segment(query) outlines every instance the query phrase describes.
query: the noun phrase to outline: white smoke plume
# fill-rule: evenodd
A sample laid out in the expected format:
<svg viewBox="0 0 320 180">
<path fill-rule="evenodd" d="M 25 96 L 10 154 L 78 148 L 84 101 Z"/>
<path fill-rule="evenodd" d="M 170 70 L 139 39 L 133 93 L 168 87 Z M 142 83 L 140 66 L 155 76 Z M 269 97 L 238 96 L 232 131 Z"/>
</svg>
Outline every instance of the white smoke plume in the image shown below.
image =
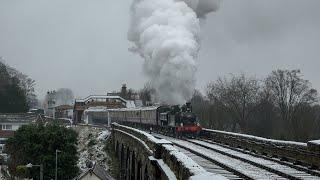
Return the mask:
<svg viewBox="0 0 320 180">
<path fill-rule="evenodd" d="M 199 18 L 204 17 L 207 13 L 217 10 L 220 0 L 134 0 L 131 7 L 131 25 L 128 34 L 128 40 L 134 43 L 132 50 L 140 54 L 145 60 L 143 70 L 150 80 L 152 86 L 156 91 L 156 95 L 160 102 L 170 104 L 182 104 L 191 99 L 195 87 L 195 74 L 197 70 L 197 65 L 196 61 L 200 46 L 200 41 L 199 37 L 200 31 L 200 25 Z"/>
</svg>

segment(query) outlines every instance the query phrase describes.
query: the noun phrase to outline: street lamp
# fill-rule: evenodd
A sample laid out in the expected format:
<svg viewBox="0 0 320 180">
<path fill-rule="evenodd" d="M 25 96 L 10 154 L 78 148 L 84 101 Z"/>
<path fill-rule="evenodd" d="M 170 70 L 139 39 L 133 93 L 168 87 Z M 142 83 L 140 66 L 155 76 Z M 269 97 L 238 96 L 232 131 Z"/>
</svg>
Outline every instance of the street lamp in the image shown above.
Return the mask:
<svg viewBox="0 0 320 180">
<path fill-rule="evenodd" d="M 55 170 L 55 180 L 57 180 L 57 162 L 58 152 L 62 152 L 60 150 L 56 149 L 55 154 L 56 152 L 55 156 L 56 155 Z"/>
<path fill-rule="evenodd" d="M 31 163 L 29 163 L 25 166 L 28 168 L 36 167 L 40 167 L 40 180 L 43 180 L 43 165 L 42 164 L 38 165 L 34 165 Z"/>
</svg>

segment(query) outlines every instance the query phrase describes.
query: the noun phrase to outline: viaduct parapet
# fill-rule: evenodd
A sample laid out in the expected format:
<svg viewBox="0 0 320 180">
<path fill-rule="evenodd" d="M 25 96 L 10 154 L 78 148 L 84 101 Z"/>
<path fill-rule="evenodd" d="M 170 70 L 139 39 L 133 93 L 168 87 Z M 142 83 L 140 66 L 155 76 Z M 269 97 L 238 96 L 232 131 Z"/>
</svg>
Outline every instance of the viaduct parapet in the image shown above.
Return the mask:
<svg viewBox="0 0 320 180">
<path fill-rule="evenodd" d="M 213 179 L 217 178 L 226 179 L 222 176 L 209 173 L 190 158 L 176 149 L 171 142 L 162 139 L 158 139 L 148 133 L 126 126 L 120 125 L 116 123 L 112 123 L 112 138 L 115 146 L 115 150 L 120 161 L 120 166 L 122 175 L 121 179 L 130 179 L 134 180 L 139 179 L 143 180 L 154 179 L 165 180 L 169 179 L 172 180 L 176 179 L 180 180 L 193 179 Z"/>
</svg>

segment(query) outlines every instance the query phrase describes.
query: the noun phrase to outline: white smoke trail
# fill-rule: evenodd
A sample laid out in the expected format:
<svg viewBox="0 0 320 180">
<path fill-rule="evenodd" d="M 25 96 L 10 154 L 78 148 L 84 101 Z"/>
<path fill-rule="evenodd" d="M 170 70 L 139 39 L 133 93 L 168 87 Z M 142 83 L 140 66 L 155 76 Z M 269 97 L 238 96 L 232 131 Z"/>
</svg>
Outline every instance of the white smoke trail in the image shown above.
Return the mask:
<svg viewBox="0 0 320 180">
<path fill-rule="evenodd" d="M 151 84 L 156 91 L 157 98 L 163 103 L 172 104 L 181 104 L 190 99 L 195 87 L 195 75 L 197 68 L 196 59 L 200 48 L 199 39 L 200 27 L 199 22 L 199 18 L 203 17 L 208 13 L 217 9 L 219 1 L 213 0 L 134 0 L 131 7 L 131 25 L 128 34 L 128 39 L 134 43 L 132 50 L 140 54 L 145 60 L 144 67 L 144 71 L 150 80 Z"/>
</svg>

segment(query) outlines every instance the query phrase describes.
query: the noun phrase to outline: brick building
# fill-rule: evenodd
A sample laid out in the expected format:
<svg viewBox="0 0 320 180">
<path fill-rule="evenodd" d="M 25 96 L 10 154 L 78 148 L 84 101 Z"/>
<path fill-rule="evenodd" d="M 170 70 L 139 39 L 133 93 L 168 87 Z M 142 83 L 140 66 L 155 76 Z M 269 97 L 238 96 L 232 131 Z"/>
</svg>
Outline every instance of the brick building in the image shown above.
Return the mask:
<svg viewBox="0 0 320 180">
<path fill-rule="evenodd" d="M 73 106 L 69 105 L 61 105 L 54 107 L 54 118 L 63 118 L 72 119 L 73 115 Z"/>
<path fill-rule="evenodd" d="M 74 104 L 73 111 L 73 123 L 75 124 L 80 123 L 83 121 L 82 118 L 83 112 L 87 109 L 91 107 L 104 107 L 108 109 L 121 108 L 123 108 L 129 106 L 130 102 L 126 100 L 119 96 L 98 95 L 97 95 L 91 95 L 84 99 L 76 99 Z"/>
</svg>

